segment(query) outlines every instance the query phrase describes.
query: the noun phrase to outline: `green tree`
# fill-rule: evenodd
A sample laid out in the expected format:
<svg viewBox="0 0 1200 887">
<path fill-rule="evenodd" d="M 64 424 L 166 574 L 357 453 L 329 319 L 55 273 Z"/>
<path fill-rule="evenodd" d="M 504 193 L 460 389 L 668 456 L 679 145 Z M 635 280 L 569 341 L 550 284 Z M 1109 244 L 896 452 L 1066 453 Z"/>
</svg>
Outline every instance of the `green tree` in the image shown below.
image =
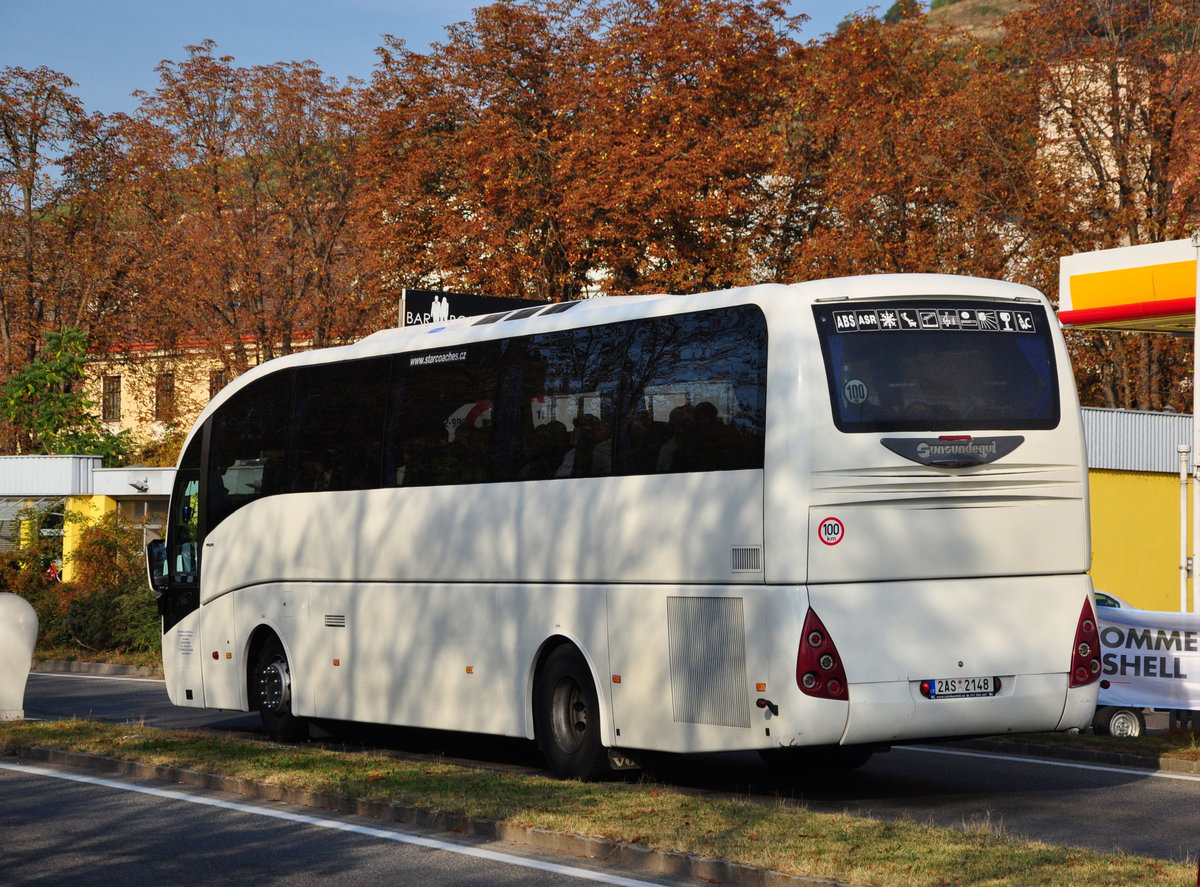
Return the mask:
<svg viewBox="0 0 1200 887">
<path fill-rule="evenodd" d="M 923 4 L 914 0 L 896 0 L 884 15 L 883 20 L 884 24 L 893 24 L 912 17 L 919 15 L 923 12 Z"/>
<path fill-rule="evenodd" d="M 63 504 L 59 502 L 47 508 L 26 508 L 15 516 L 20 527 L 17 547 L 0 553 L 0 592 L 14 593 L 26 599 L 34 608 L 38 617 L 38 645 L 54 645 L 68 643 L 63 628 L 63 619 L 70 602 L 62 583 L 58 579 L 62 558 Z"/>
<path fill-rule="evenodd" d="M 86 396 L 82 389 L 87 357 L 87 337 L 81 330 L 69 328 L 59 332 L 46 333 L 45 347 L 35 360 L 10 377 L 0 390 L 0 413 L 19 430 L 25 448 L 31 453 L 97 455 L 104 457 L 106 464 L 118 464 L 128 452 L 130 444 L 125 431 L 114 435 L 106 431 L 92 410 L 95 406 Z"/>
<path fill-rule="evenodd" d="M 153 660 L 160 652 L 160 626 L 155 599 L 146 582 L 142 524 L 127 521 L 114 511 L 92 521 L 75 512 L 63 513 L 62 502 L 45 509 L 26 509 L 17 516 L 22 525 L 19 548 L 0 553 L 0 592 L 18 593 L 33 605 L 39 620 L 38 648 L 57 657 L 73 658 L 79 650 L 97 653 L 147 654 L 136 658 Z M 50 565 L 62 563 L 62 533 L 64 520 L 78 526 L 78 541 L 69 559 L 75 576 L 71 582 L 59 582 Z"/>
<path fill-rule="evenodd" d="M 142 653 L 157 653 L 160 649 L 160 624 L 154 595 L 147 585 L 142 525 L 123 519 L 117 512 L 109 512 L 96 520 L 84 522 L 75 551 L 70 555 L 74 579 L 65 590 L 70 600 L 63 616 L 63 628 L 72 643 L 95 650 L 117 650 Z"/>
</svg>

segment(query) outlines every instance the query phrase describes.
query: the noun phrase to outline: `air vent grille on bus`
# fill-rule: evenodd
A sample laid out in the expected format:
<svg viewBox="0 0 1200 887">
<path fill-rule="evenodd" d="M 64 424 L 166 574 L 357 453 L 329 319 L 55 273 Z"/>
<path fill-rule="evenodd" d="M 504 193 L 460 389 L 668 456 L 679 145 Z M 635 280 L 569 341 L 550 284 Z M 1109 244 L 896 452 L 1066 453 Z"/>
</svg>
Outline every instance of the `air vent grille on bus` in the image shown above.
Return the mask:
<svg viewBox="0 0 1200 887">
<path fill-rule="evenodd" d="M 509 312 L 498 312 L 493 314 L 483 315 L 479 320 L 474 321 L 473 325 L 482 325 L 495 323 L 501 320 Z"/>
<path fill-rule="evenodd" d="M 704 598 L 670 597 L 667 601 L 669 655 L 673 717 L 675 722 L 749 728 L 751 715 L 747 682 L 743 602 L 741 598 Z"/>
<path fill-rule="evenodd" d="M 732 572 L 762 572 L 762 546 L 734 546 L 732 550 Z"/>
<path fill-rule="evenodd" d="M 544 306 L 540 304 L 532 307 L 517 310 L 508 315 L 504 318 L 505 322 L 516 320 L 528 317 L 541 311 Z"/>
<path fill-rule="evenodd" d="M 550 307 L 545 309 L 542 313 L 543 316 L 548 315 L 562 313 L 570 309 L 581 303 L 578 301 L 572 301 L 554 304 Z"/>
<path fill-rule="evenodd" d="M 337 615 L 331 615 L 327 614 L 325 617 L 325 627 L 344 628 L 347 624 L 346 616 L 341 614 Z"/>
</svg>

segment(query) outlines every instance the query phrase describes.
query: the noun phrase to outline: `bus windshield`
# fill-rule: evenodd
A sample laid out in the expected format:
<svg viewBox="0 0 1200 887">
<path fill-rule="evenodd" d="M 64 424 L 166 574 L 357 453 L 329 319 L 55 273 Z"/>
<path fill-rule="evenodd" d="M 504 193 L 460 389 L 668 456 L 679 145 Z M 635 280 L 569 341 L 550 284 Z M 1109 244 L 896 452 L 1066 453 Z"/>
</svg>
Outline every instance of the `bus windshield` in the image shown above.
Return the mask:
<svg viewBox="0 0 1200 887">
<path fill-rule="evenodd" d="M 1053 429 L 1060 422 L 1059 395 L 1049 320 L 1042 306 L 1032 303 L 926 300 L 912 299 L 852 308 L 834 303 L 813 306 L 824 358 L 835 425 L 843 432 L 960 431 L 983 429 Z"/>
</svg>

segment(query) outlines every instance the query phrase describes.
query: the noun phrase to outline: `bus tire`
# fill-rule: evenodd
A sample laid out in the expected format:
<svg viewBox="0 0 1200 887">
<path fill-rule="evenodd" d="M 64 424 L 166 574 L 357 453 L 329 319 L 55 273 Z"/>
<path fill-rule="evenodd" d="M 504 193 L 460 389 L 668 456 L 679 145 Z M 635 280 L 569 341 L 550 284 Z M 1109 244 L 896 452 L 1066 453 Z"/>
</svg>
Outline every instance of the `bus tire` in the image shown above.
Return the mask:
<svg viewBox="0 0 1200 887">
<path fill-rule="evenodd" d="M 536 677 L 534 699 L 534 718 L 537 741 L 552 773 L 562 778 L 589 780 L 599 779 L 609 771 L 607 751 L 600 742 L 600 712 L 597 692 L 585 659 L 577 648 L 568 644 L 559 647 L 551 653 Z"/>
<path fill-rule="evenodd" d="M 1112 706 L 1103 706 L 1097 709 L 1093 719 L 1093 730 L 1098 735 L 1110 735 L 1118 737 L 1134 739 L 1139 738 L 1145 734 L 1145 718 L 1141 711 L 1137 709 Z"/>
<path fill-rule="evenodd" d="M 259 647 L 251 676 L 251 693 L 253 700 L 253 707 L 258 709 L 265 730 L 276 741 L 293 742 L 308 738 L 308 723 L 293 714 L 291 702 L 292 687 L 289 663 L 281 641 L 271 633 Z"/>
</svg>

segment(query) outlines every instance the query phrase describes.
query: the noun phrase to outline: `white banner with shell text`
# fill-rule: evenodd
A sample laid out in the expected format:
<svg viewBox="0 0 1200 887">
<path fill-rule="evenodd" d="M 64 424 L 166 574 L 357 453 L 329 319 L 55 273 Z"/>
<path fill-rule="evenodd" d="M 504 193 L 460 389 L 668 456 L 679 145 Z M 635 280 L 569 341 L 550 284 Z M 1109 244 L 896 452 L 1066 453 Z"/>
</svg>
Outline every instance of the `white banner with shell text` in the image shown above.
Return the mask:
<svg viewBox="0 0 1200 887">
<path fill-rule="evenodd" d="M 1097 607 L 1103 663 L 1099 704 L 1141 708 L 1200 710 L 1200 615 L 1120 608 Z"/>
</svg>

